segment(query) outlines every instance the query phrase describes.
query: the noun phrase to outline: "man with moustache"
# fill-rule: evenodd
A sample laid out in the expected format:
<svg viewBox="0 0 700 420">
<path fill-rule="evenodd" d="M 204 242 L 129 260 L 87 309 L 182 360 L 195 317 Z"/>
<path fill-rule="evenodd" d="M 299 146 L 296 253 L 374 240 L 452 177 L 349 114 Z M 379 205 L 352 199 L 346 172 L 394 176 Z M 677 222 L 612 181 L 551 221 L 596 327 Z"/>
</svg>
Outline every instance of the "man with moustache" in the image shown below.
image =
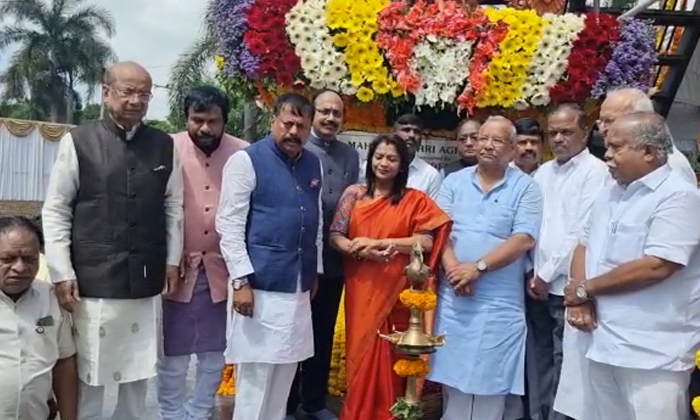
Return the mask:
<svg viewBox="0 0 700 420">
<path fill-rule="evenodd" d="M 632 88 L 622 88 L 608 92 L 605 99 L 601 105 L 598 127 L 601 133 L 605 136 L 609 128 L 616 119 L 623 115 L 634 112 L 654 112 L 654 107 L 653 103 L 647 94 L 640 89 Z M 697 185 L 697 179 L 696 174 L 686 156 L 673 144 L 672 152 L 668 155 L 668 163 L 671 168 L 681 174 L 682 178 L 694 185 Z"/>
<path fill-rule="evenodd" d="M 554 159 L 543 164 L 534 176 L 543 194 L 543 216 L 538 241 L 534 250 L 534 271 L 527 284 L 527 290 L 531 304 L 528 318 L 532 340 L 528 360 L 535 360 L 530 383 L 537 383 L 528 391 L 539 398 L 539 407 L 530 407 L 534 420 L 564 420 L 567 416 L 553 411 L 553 404 L 562 368 L 564 328 L 566 324 L 563 293 L 567 280 L 571 254 L 582 229 L 588 218 L 595 198 L 608 179 L 608 172 L 604 163 L 589 152 L 587 145 L 589 130 L 586 124 L 586 114 L 578 104 L 564 103 L 554 108 L 547 117 L 547 135 Z M 536 301 L 544 302 L 548 311 L 537 310 Z"/>
<path fill-rule="evenodd" d="M 700 337 L 700 313 L 697 284 L 700 276 L 700 220 L 697 216 L 700 200 L 697 187 L 684 181 L 680 173 L 670 168 L 668 157 L 673 148 L 669 130 L 661 116 L 654 112 L 622 114 L 607 130 L 605 159 L 615 182 L 608 183 L 595 200 L 589 220 L 574 250 L 569 281 L 564 291 L 568 323 L 588 336 L 584 361 L 567 379 L 573 383 L 566 391 L 560 387 L 557 398 L 579 399 L 584 409 L 580 418 L 587 420 L 688 420 L 688 386 Z M 570 356 L 565 350 L 564 361 Z"/>
<path fill-rule="evenodd" d="M 159 361 L 158 378 L 158 398 L 161 420 L 178 420 L 182 419 L 209 420 L 215 406 L 215 398 L 225 361 L 228 284 L 228 272 L 219 248 L 219 237 L 214 229 L 215 211 L 218 206 L 222 180 L 222 170 L 229 157 L 239 150 L 247 147 L 249 143 L 224 133 L 230 107 L 228 98 L 222 91 L 210 86 L 194 87 L 184 99 L 184 114 L 187 118 L 186 131 L 174 135 L 174 144 L 182 163 L 184 183 L 184 246 L 181 267 L 182 282 L 163 299 L 163 358 Z M 186 400 L 186 381 L 190 359 L 195 354 L 197 359 L 195 393 L 190 399 Z"/>
<path fill-rule="evenodd" d="M 445 166 L 441 171 L 442 179 L 450 174 L 464 168 L 472 166 L 477 163 L 476 148 L 476 142 L 481 125 L 480 121 L 472 118 L 468 118 L 461 121 L 457 127 L 455 135 L 455 139 L 457 142 L 457 150 L 459 159 Z"/>
<path fill-rule="evenodd" d="M 221 248 L 233 285 L 233 311 L 225 356 L 236 367 L 237 394 L 233 420 L 276 420 L 285 418 L 288 395 L 299 363 L 314 356 L 314 342 L 311 311 L 311 301 L 318 287 L 318 276 L 323 274 L 323 258 L 322 169 L 319 159 L 303 146 L 309 138 L 314 106 L 304 97 L 293 92 L 276 98 L 270 135 L 233 155 L 224 167 L 221 196 L 216 221 L 216 229 L 221 237 Z"/>
<path fill-rule="evenodd" d="M 323 258 L 324 274 L 319 277 L 319 286 L 317 294 L 312 303 L 312 316 L 314 339 L 314 356 L 301 363 L 291 390 L 287 406 L 287 420 L 293 420 L 300 402 L 303 413 L 311 420 L 337 420 L 337 416 L 326 408 L 327 388 L 336 319 L 343 288 L 343 256 L 328 245 L 329 231 L 337 205 L 343 192 L 350 185 L 357 183 L 359 168 L 359 155 L 353 147 L 336 139 L 341 127 L 344 114 L 344 104 L 339 94 L 331 90 L 323 90 L 316 93 L 313 99 L 314 115 L 310 137 L 305 147 L 320 159 L 324 173 L 322 190 L 323 228 L 324 237 Z"/>
<path fill-rule="evenodd" d="M 446 333 L 451 339 L 431 358 L 432 365 L 428 379 L 443 385 L 445 399 L 442 420 L 503 420 L 508 395 L 522 395 L 524 391 L 524 364 L 526 336 L 523 278 L 526 252 L 533 247 L 539 231 L 541 212 L 541 197 L 536 183 L 521 171 L 509 166 L 516 141 L 515 129 L 511 121 L 499 116 L 489 118 L 480 128 L 478 140 L 478 165 L 454 173 L 448 177 L 441 187 L 437 202 L 454 221 L 454 227 L 442 256 L 443 273 L 439 282 L 435 330 Z"/>
<path fill-rule="evenodd" d="M 151 98 L 152 81 L 148 71 L 134 62 L 117 63 L 107 70 L 103 88 L 103 98 L 107 112 L 103 120 L 91 121 L 74 128 L 62 138 L 51 176 L 42 215 L 47 261 L 61 307 L 71 312 L 76 343 L 78 370 L 81 382 L 80 420 L 102 419 L 102 415 L 106 388 L 118 388 L 118 400 L 112 418 L 127 420 L 143 419 L 148 379 L 155 376 L 158 357 L 160 294 L 175 290 L 180 281 L 179 272 L 182 249 L 183 190 L 181 169 L 171 135 L 142 123 Z"/>
<path fill-rule="evenodd" d="M 542 161 L 543 145 L 543 133 L 539 123 L 535 119 L 529 118 L 522 118 L 515 121 L 514 125 L 516 129 L 517 137 L 516 146 L 513 160 L 510 165 L 517 167 L 530 176 L 534 176 Z"/>
<path fill-rule="evenodd" d="M 407 187 L 420 190 L 428 194 L 431 198 L 436 199 L 443 179 L 441 173 L 434 167 L 418 156 L 417 153 L 424 138 L 424 130 L 425 126 L 421 118 L 414 114 L 403 114 L 395 121 L 394 128 L 396 134 L 405 141 L 409 149 L 411 162 L 409 168 Z M 367 162 L 364 162 L 360 170 L 361 180 L 364 180 L 364 176 L 367 169 Z"/>
</svg>

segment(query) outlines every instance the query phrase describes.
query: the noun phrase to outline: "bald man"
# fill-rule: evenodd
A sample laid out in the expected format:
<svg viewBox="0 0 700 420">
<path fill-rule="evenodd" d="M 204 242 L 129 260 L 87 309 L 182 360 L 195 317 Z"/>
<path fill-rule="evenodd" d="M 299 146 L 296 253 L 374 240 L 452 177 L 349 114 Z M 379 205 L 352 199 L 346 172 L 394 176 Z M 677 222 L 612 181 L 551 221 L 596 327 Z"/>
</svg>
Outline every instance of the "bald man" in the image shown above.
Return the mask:
<svg viewBox="0 0 700 420">
<path fill-rule="evenodd" d="M 61 306 L 72 313 L 81 390 L 80 420 L 102 419 L 105 388 L 118 389 L 118 400 L 112 419 L 139 420 L 144 413 L 148 379 L 155 376 L 158 352 L 160 294 L 174 291 L 180 279 L 178 271 L 182 249 L 183 193 L 181 168 L 170 135 L 142 123 L 151 97 L 152 79 L 143 67 L 133 62 L 115 64 L 107 71 L 103 86 L 103 98 L 107 115 L 100 121 L 91 121 L 74 128 L 61 139 L 57 158 L 52 171 L 42 215 L 49 271 Z"/>
<path fill-rule="evenodd" d="M 600 116 L 598 123 L 601 133 L 605 136 L 611 126 L 620 116 L 634 112 L 654 112 L 654 106 L 648 95 L 640 89 L 632 88 L 623 88 L 608 92 L 604 101 L 601 105 Z M 696 174 L 686 156 L 672 144 L 672 151 L 668 157 L 668 165 L 675 171 L 679 172 L 682 178 L 697 186 L 697 181 Z"/>
</svg>

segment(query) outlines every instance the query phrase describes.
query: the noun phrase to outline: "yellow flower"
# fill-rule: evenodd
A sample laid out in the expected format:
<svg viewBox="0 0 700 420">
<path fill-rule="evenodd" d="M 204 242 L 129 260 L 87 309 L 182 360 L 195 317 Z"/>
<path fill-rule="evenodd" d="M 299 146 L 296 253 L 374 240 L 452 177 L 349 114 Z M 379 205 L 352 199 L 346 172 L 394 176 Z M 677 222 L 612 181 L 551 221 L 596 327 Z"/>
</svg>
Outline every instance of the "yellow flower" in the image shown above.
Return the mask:
<svg viewBox="0 0 700 420">
<path fill-rule="evenodd" d="M 692 406 L 694 411 L 696 415 L 700 416 L 700 397 L 694 397 L 692 401 Z"/>
<path fill-rule="evenodd" d="M 335 46 L 343 52 L 349 72 L 349 79 L 353 86 L 357 88 L 356 98 L 363 102 L 372 101 L 378 95 L 393 93 L 394 80 L 389 70 L 385 65 L 383 55 L 377 46 L 374 38 L 378 28 L 377 15 L 391 0 L 328 0 L 326 11 L 326 23 L 335 33 L 333 38 Z"/>
<path fill-rule="evenodd" d="M 517 10 L 510 8 L 497 9 L 489 8 L 484 11 L 491 21 L 495 22 L 502 21 L 508 24 L 508 31 L 506 36 L 499 45 L 499 52 L 489 64 L 484 74 L 487 84 L 482 95 L 477 100 L 477 107 L 499 107 L 508 108 L 513 106 L 521 97 L 521 90 L 527 79 L 527 69 L 537 48 L 544 26 L 548 22 L 532 10 Z"/>
<path fill-rule="evenodd" d="M 696 353 L 695 360 L 696 365 L 700 370 L 700 350 Z"/>
<path fill-rule="evenodd" d="M 358 89 L 358 91 L 356 95 L 359 100 L 363 102 L 369 102 L 373 100 L 375 95 L 373 90 L 367 87 L 363 86 Z"/>
<path fill-rule="evenodd" d="M 221 70 L 224 68 L 225 62 L 224 58 L 222 56 L 218 56 L 218 54 L 215 58 L 215 62 L 217 69 Z"/>
<path fill-rule="evenodd" d="M 345 293 L 343 292 L 341 299 L 337 318 L 335 328 L 331 359 L 331 365 L 329 374 L 328 393 L 334 396 L 344 396 L 346 388 L 346 383 L 345 344 L 345 314 L 344 307 Z"/>
</svg>

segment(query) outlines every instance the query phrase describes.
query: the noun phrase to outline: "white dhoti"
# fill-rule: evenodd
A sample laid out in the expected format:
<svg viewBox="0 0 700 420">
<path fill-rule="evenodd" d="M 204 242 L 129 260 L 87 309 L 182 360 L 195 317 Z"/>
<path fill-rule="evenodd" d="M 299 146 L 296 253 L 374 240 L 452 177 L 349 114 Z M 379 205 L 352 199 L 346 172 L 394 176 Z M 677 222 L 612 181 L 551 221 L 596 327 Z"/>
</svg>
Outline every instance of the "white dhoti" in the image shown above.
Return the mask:
<svg viewBox="0 0 700 420">
<path fill-rule="evenodd" d="M 491 396 L 467 394 L 448 386 L 443 386 L 443 415 L 441 420 L 504 420 L 504 415 L 507 395 L 493 395 Z"/>
<path fill-rule="evenodd" d="M 314 350 L 310 293 L 283 293 L 254 290 L 254 302 L 253 317 L 245 317 L 235 312 L 232 316 L 225 355 L 227 361 L 237 365 L 236 376 L 237 394 L 233 420 L 280 420 L 285 417 L 287 400 L 296 371 L 298 363 L 313 356 Z"/>
<path fill-rule="evenodd" d="M 588 376 L 590 361 L 585 357 L 590 345 L 591 333 L 579 331 L 567 323 L 564 328 L 563 345 L 563 357 L 561 373 L 554 403 L 554 411 L 577 420 L 589 420 L 584 417 L 587 405 L 590 405 L 590 395 L 588 395 L 590 381 Z"/>
<path fill-rule="evenodd" d="M 644 370 L 618 367 L 589 361 L 590 398 L 585 415 L 585 420 L 685 420 L 689 419 L 688 393 L 691 371 L 682 372 L 657 370 Z"/>
<path fill-rule="evenodd" d="M 81 298 L 73 314 L 73 325 L 77 351 L 78 372 L 81 383 L 80 420 L 102 419 L 105 414 L 116 420 L 139 420 L 144 413 L 147 384 L 147 378 L 156 377 L 159 346 L 160 328 L 160 296 L 141 299 L 109 299 Z M 113 413 L 105 413 L 105 390 L 115 389 L 118 393 L 117 403 Z"/>
</svg>

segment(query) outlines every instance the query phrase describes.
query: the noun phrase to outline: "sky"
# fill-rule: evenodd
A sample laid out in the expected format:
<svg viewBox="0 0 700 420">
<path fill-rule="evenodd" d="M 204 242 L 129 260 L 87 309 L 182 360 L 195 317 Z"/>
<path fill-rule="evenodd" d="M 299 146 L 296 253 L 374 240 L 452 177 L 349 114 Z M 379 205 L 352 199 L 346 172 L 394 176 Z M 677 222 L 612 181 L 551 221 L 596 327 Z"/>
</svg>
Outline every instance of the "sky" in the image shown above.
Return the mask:
<svg viewBox="0 0 700 420">
<path fill-rule="evenodd" d="M 118 0 L 86 0 L 85 4 L 99 6 L 109 11 L 116 22 L 116 34 L 110 42 L 120 61 L 129 60 L 138 62 L 150 72 L 155 84 L 164 85 L 168 84 L 170 69 L 180 54 L 186 52 L 200 34 L 202 18 L 207 0 Z M 147 119 L 164 119 L 168 113 L 166 88 L 154 88 L 154 96 L 149 109 Z M 0 72 L 6 67 L 9 50 L 0 56 Z"/>
</svg>

